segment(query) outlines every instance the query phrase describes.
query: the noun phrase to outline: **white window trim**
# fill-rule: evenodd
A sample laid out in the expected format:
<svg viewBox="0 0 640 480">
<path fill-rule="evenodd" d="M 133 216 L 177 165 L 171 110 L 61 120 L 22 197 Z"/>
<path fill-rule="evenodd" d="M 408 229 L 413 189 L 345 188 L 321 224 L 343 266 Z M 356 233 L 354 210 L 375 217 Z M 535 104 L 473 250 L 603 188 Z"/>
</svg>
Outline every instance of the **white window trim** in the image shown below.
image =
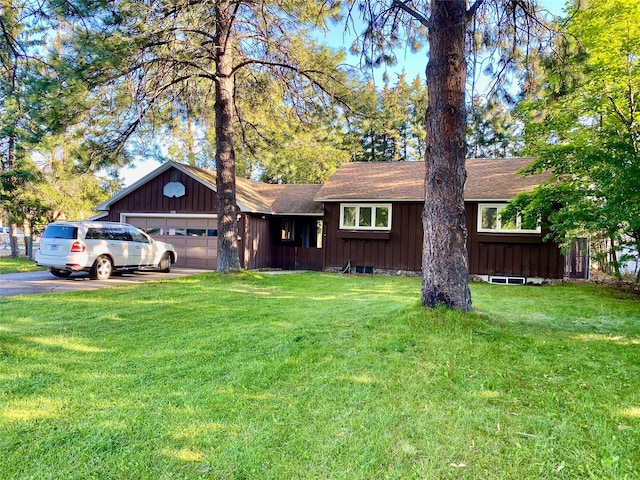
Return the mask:
<svg viewBox="0 0 640 480">
<path fill-rule="evenodd" d="M 340 230 L 360 230 L 369 231 L 373 230 L 378 231 L 390 231 L 392 223 L 392 203 L 340 203 Z M 375 226 L 375 216 L 372 220 L 372 226 L 344 226 L 344 211 L 346 207 L 356 207 L 356 219 L 358 219 L 360 210 L 363 207 L 372 208 L 374 213 L 376 208 L 384 208 L 388 209 L 388 225 L 384 227 L 379 227 Z"/>
<path fill-rule="evenodd" d="M 505 203 L 478 203 L 477 220 L 477 231 L 480 233 L 485 233 L 528 234 L 534 233 L 541 234 L 541 227 L 539 226 L 535 229 L 502 229 L 501 226 L 500 212 L 508 205 Z M 488 229 L 482 227 L 482 214 L 483 208 L 496 208 L 497 210 L 498 218 L 496 219 L 497 225 L 497 229 Z M 521 218 L 518 214 L 516 221 L 517 225 L 521 225 Z"/>
</svg>

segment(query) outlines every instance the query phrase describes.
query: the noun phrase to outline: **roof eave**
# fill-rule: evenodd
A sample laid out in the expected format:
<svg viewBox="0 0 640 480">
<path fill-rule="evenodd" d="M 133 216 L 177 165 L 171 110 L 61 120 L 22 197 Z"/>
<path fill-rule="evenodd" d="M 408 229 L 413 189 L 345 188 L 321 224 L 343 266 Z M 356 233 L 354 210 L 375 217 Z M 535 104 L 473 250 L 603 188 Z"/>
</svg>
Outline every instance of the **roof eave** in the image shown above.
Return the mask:
<svg viewBox="0 0 640 480">
<path fill-rule="evenodd" d="M 324 198 L 320 199 L 316 198 L 315 201 L 326 203 L 332 202 L 351 203 L 363 202 L 368 203 L 388 203 L 411 202 L 424 202 L 424 198 L 383 199 L 351 198 L 346 199 L 344 198 Z M 508 202 L 513 198 L 464 198 L 464 202 Z"/>
<path fill-rule="evenodd" d="M 381 199 L 361 198 L 314 198 L 314 201 L 323 203 L 332 202 L 342 202 L 346 203 L 349 202 L 353 203 L 355 202 L 378 203 L 401 202 L 423 202 L 425 198 L 407 198 L 397 199 L 399 198 L 391 199 L 385 198 Z"/>
<path fill-rule="evenodd" d="M 294 212 L 277 212 L 272 215 L 275 216 L 307 216 L 312 217 L 316 216 L 321 217 L 325 214 L 322 212 L 318 212 L 312 213 L 308 212 L 304 213 Z"/>
<path fill-rule="evenodd" d="M 465 199 L 465 202 L 502 202 L 500 203 L 508 202 L 512 200 L 512 198 L 468 198 L 470 199 Z"/>
</svg>

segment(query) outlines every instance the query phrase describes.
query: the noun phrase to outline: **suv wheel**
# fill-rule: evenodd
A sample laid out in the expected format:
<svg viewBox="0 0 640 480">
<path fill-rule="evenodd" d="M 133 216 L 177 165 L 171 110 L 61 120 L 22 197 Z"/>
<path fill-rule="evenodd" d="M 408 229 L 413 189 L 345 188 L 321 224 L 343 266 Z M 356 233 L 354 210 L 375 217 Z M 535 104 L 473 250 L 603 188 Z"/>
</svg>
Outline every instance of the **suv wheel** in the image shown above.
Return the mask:
<svg viewBox="0 0 640 480">
<path fill-rule="evenodd" d="M 96 280 L 107 280 L 111 275 L 113 270 L 113 266 L 111 261 L 109 257 L 102 255 L 97 258 L 90 270 L 90 278 Z"/>
<path fill-rule="evenodd" d="M 169 273 L 171 268 L 171 261 L 170 257 L 168 253 L 165 253 L 162 257 L 159 263 L 159 268 L 161 272 L 165 273 Z"/>
<path fill-rule="evenodd" d="M 48 269 L 52 275 L 59 278 L 68 278 L 71 274 L 72 272 L 64 270 L 60 270 L 52 268 Z"/>
</svg>

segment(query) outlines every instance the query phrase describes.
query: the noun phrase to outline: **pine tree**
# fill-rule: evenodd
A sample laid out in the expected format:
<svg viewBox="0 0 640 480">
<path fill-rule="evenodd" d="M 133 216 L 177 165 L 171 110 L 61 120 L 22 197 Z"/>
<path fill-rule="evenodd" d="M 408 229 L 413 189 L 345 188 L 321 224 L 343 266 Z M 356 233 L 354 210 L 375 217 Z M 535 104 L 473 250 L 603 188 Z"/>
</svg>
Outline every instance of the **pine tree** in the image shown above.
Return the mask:
<svg viewBox="0 0 640 480">
<path fill-rule="evenodd" d="M 425 306 L 434 307 L 440 304 L 464 311 L 471 311 L 471 298 L 468 282 L 468 259 L 466 247 L 467 232 L 464 199 L 467 117 L 465 101 L 468 61 L 473 56 L 473 47 L 493 50 L 498 73 L 507 71 L 519 60 L 526 60 L 526 55 L 520 55 L 520 47 L 536 50 L 534 30 L 545 22 L 537 15 L 536 0 L 509 1 L 493 0 L 439 0 L 406 2 L 395 0 L 385 1 L 369 0 L 357 3 L 368 24 L 362 40 L 367 48 L 363 52 L 368 63 L 394 62 L 393 49 L 398 46 L 417 51 L 425 42 L 430 46 L 426 72 L 428 103 L 425 117 L 426 135 L 425 201 L 423 215 L 424 236 L 422 270 L 422 301 Z M 480 37 L 481 42 L 466 42 Z"/>
<path fill-rule="evenodd" d="M 261 74 L 266 73 L 281 82 L 286 100 L 300 112 L 310 109 L 323 97 L 347 98 L 343 77 L 338 71 L 333 52 L 311 40 L 311 30 L 338 13 L 331 2 L 312 2 L 297 0 L 291 2 L 263 1 L 259 2 L 218 0 L 212 3 L 179 3 L 162 1 L 149 4 L 125 1 L 103 8 L 93 2 L 78 0 L 66 13 L 71 17 L 79 11 L 91 28 L 76 31 L 78 70 L 91 85 L 97 106 L 106 107 L 92 117 L 97 121 L 90 139 L 93 155 L 86 158 L 93 163 L 106 163 L 126 151 L 125 146 L 146 123 L 155 124 L 154 120 L 167 104 L 178 100 L 184 105 L 185 94 L 197 84 L 197 91 L 207 92 L 206 98 L 213 106 L 213 126 L 215 133 L 215 165 L 217 176 L 218 222 L 218 271 L 233 271 L 239 268 L 238 236 L 235 187 L 236 163 L 235 122 L 237 118 L 236 95 L 244 87 L 240 73 L 247 70 Z"/>
</svg>

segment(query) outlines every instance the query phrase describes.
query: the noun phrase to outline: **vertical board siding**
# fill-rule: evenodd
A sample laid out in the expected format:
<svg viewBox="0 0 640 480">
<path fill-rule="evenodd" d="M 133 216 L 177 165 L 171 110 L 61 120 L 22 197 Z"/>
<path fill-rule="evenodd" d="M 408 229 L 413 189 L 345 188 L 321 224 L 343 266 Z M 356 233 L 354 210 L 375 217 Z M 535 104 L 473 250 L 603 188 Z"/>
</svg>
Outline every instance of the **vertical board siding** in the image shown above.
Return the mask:
<svg viewBox="0 0 640 480">
<path fill-rule="evenodd" d="M 175 213 L 192 214 L 196 213 L 217 214 L 217 200 L 214 191 L 187 175 L 174 168 L 170 168 L 112 204 L 107 218 L 112 221 L 120 221 L 120 214 L 137 212 L 152 213 Z M 165 184 L 172 181 L 179 181 L 185 185 L 185 196 L 178 198 L 168 198 L 163 195 L 163 188 Z"/>
<path fill-rule="evenodd" d="M 393 205 L 392 218 L 392 231 L 389 239 L 380 240 L 376 239 L 338 238 L 337 233 L 339 225 L 340 211 L 340 204 L 327 203 L 325 207 L 325 217 L 324 248 L 326 252 L 325 268 L 329 269 L 342 268 L 350 263 L 352 267 L 359 266 L 371 266 L 377 269 L 411 271 L 419 271 L 421 267 L 422 234 L 421 219 L 421 204 L 399 203 Z"/>
<path fill-rule="evenodd" d="M 466 204 L 468 239 L 469 269 L 471 274 L 482 275 L 505 275 L 548 278 L 562 278 L 564 274 L 564 258 L 558 245 L 552 241 L 543 241 L 542 238 L 548 233 L 515 235 L 505 234 L 500 235 L 482 234 L 477 233 L 477 218 L 478 206 L 476 202 Z"/>
<path fill-rule="evenodd" d="M 307 248 L 299 247 L 275 246 L 273 249 L 273 268 L 278 268 L 284 270 L 303 270 L 322 271 L 323 261 L 323 249 L 312 247 Z"/>
<path fill-rule="evenodd" d="M 240 246 L 242 254 L 241 261 L 243 268 L 248 269 L 253 269 L 268 268 L 272 266 L 272 245 L 269 220 L 260 216 L 248 215 L 244 215 L 238 229 L 243 232 Z"/>
<path fill-rule="evenodd" d="M 422 250 L 422 203 L 412 202 L 393 204 L 392 229 L 390 239 L 378 240 L 351 238 L 338 238 L 340 203 L 325 203 L 325 230 L 324 234 L 325 268 L 330 269 L 342 268 L 350 262 L 351 266 L 369 266 L 383 270 L 420 271 Z M 466 203 L 466 212 L 468 235 L 468 255 L 470 275 L 505 275 L 550 278 L 562 278 L 564 274 L 564 259 L 558 245 L 551 241 L 541 241 L 544 234 L 500 235 L 477 235 L 477 203 Z"/>
</svg>

